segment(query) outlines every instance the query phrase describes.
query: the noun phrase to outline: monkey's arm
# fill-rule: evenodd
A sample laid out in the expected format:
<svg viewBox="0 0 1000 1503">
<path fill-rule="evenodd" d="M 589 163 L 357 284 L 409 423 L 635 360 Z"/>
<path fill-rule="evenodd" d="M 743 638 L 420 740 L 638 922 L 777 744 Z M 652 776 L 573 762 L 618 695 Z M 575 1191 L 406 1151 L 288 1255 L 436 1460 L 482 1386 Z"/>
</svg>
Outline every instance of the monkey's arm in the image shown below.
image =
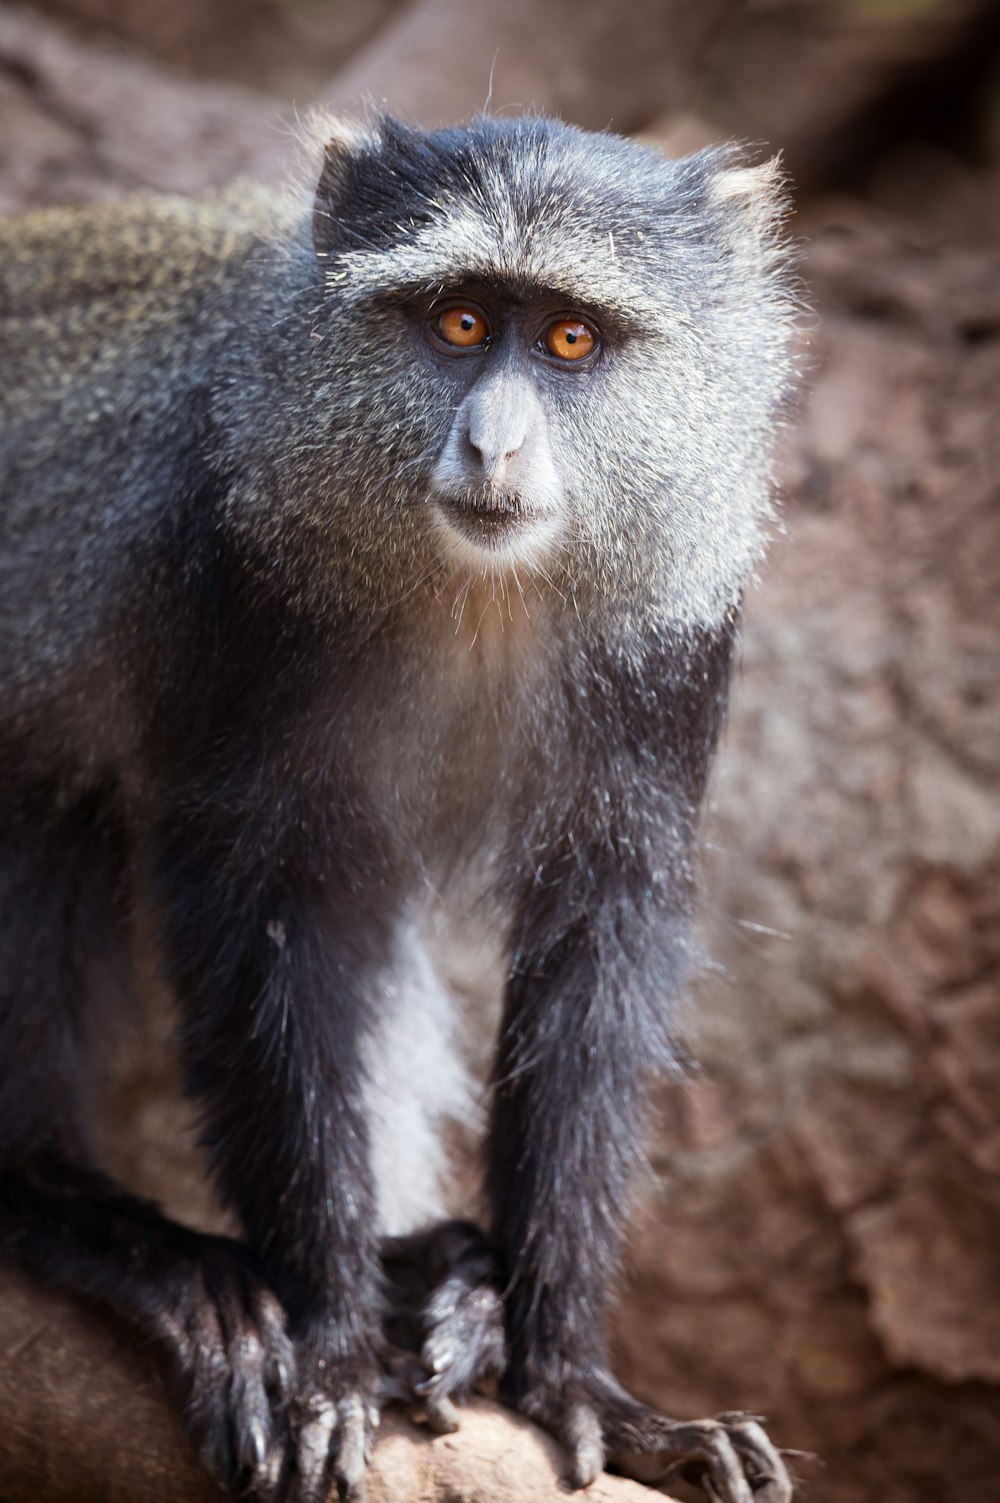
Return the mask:
<svg viewBox="0 0 1000 1503">
<path fill-rule="evenodd" d="M 718 1496 L 728 1503 L 747 1503 L 750 1479 L 770 1479 L 758 1498 L 777 1503 L 791 1495 L 786 1470 L 759 1427 L 738 1417 L 688 1425 L 664 1419 L 623 1392 L 609 1371 L 602 1326 L 605 1300 L 617 1264 L 630 1175 L 639 1157 L 645 1092 L 652 1073 L 679 1060 L 673 1005 L 686 975 L 695 823 L 719 727 L 731 648 L 731 632 L 653 643 L 642 658 L 600 662 L 579 695 L 578 744 L 597 748 L 597 761 L 580 785 L 563 827 L 540 854 L 517 929 L 496 1073 L 490 1147 L 493 1236 L 505 1268 L 508 1359 L 502 1390 L 516 1407 L 555 1430 L 569 1447 L 575 1481 L 585 1486 L 600 1472 L 609 1453 L 659 1452 L 709 1471 Z"/>
<path fill-rule="evenodd" d="M 154 853 L 168 964 L 182 1009 L 181 1049 L 189 1086 L 201 1105 L 206 1139 L 221 1189 L 240 1215 L 249 1242 L 286 1309 L 296 1350 L 299 1388 L 291 1416 L 302 1498 L 322 1497 L 331 1472 L 349 1498 L 360 1483 L 376 1419 L 381 1314 L 376 1223 L 360 1062 L 373 968 L 391 942 L 385 901 L 367 899 L 342 864 L 349 836 L 332 815 L 329 823 L 275 755 L 241 736 L 197 777 L 181 782 L 162 821 Z"/>
</svg>

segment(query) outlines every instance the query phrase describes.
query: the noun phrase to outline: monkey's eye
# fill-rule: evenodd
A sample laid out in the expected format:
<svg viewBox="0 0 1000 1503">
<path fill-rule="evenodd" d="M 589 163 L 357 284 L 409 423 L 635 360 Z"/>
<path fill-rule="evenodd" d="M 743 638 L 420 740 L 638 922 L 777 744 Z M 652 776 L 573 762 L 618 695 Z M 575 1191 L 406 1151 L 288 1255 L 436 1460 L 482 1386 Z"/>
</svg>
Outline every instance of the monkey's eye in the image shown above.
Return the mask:
<svg viewBox="0 0 1000 1503">
<path fill-rule="evenodd" d="M 490 331 L 486 321 L 482 314 L 472 307 L 462 306 L 455 306 L 447 309 L 439 315 L 434 325 L 435 330 L 446 343 L 456 347 L 470 349 L 484 346 L 489 342 Z"/>
<path fill-rule="evenodd" d="M 597 346 L 598 337 L 595 331 L 586 323 L 577 319 L 561 319 L 550 325 L 543 337 L 545 350 L 560 360 L 569 362 L 581 360 L 592 353 Z"/>
</svg>

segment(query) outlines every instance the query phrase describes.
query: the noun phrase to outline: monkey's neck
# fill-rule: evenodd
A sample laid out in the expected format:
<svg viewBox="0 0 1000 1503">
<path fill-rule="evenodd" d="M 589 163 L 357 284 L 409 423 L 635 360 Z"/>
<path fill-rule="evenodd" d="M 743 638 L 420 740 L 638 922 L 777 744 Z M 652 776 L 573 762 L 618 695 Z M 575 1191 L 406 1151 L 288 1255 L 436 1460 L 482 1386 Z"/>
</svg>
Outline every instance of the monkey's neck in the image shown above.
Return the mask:
<svg viewBox="0 0 1000 1503">
<path fill-rule="evenodd" d="M 528 573 L 522 577 L 498 572 L 495 576 L 456 573 L 446 580 L 438 581 L 420 604 L 419 632 L 444 671 L 457 672 L 461 677 L 468 670 L 518 676 L 536 665 L 540 645 L 550 638 L 553 626 L 553 603 L 545 586 Z"/>
</svg>

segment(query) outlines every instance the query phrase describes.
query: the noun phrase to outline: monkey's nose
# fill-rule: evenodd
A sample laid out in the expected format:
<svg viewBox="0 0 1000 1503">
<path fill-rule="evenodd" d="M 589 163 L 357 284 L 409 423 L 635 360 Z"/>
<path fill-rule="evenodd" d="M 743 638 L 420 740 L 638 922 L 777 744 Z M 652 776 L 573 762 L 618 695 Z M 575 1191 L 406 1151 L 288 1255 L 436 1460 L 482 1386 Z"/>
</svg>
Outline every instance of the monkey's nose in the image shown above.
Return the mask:
<svg viewBox="0 0 1000 1503">
<path fill-rule="evenodd" d="M 500 378 L 473 392 L 461 415 L 466 463 L 479 480 L 503 482 L 513 461 L 525 445 L 529 430 L 532 407 L 523 382 L 510 378 Z"/>
<path fill-rule="evenodd" d="M 487 436 L 475 436 L 469 429 L 465 437 L 465 459 L 470 468 L 479 474 L 480 478 L 500 483 L 505 477 L 510 463 L 517 457 L 524 445 L 524 436 L 514 439 L 508 434 L 498 444 Z"/>
</svg>

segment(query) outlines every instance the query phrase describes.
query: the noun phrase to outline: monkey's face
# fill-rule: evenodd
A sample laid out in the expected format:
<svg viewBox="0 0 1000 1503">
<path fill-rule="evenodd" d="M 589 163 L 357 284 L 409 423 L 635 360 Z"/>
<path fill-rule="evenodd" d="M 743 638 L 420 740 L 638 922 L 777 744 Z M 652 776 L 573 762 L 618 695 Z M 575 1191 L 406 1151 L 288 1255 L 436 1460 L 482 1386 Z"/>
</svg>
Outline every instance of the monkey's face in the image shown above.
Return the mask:
<svg viewBox="0 0 1000 1503">
<path fill-rule="evenodd" d="M 788 302 L 773 230 L 774 173 L 742 168 L 723 152 L 672 162 L 627 142 L 529 118 L 479 121 L 467 129 L 424 134 L 382 119 L 374 131 L 337 136 L 329 145 L 314 214 L 315 247 L 324 270 L 330 371 L 345 392 L 326 431 L 351 500 L 356 553 L 412 560 L 412 577 L 434 564 L 490 573 L 534 569 L 577 603 L 583 590 L 632 605 L 658 597 L 674 614 L 709 618 L 736 595 L 759 545 L 768 492 L 766 466 L 775 409 L 787 383 Z"/>
<path fill-rule="evenodd" d="M 443 548 L 476 569 L 542 565 L 567 535 L 571 512 L 563 473 L 573 456 L 559 453 L 551 416 L 550 388 L 566 382 L 587 382 L 600 358 L 602 336 L 592 319 L 542 298 L 518 302 L 487 287 L 474 287 L 466 294 L 432 302 L 422 320 L 429 355 L 458 399 L 443 447 L 430 476 L 430 498 Z"/>
</svg>

